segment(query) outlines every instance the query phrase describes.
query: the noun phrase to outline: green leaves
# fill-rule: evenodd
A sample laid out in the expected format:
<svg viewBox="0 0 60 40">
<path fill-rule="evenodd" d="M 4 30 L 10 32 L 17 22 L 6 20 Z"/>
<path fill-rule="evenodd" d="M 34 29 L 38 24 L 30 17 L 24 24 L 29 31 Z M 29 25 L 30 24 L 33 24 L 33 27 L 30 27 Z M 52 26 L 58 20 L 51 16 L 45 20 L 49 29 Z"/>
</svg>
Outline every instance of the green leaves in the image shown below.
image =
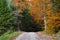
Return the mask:
<svg viewBox="0 0 60 40">
<path fill-rule="evenodd" d="M 55 3 L 56 0 L 51 0 L 52 3 Z"/>
<path fill-rule="evenodd" d="M 29 14 L 29 9 L 24 9 L 26 10 L 22 10 L 24 11 L 20 14 L 23 16 L 21 20 L 21 24 L 23 26 L 19 28 L 21 29 L 19 30 L 29 32 L 34 32 L 41 31 L 42 28 L 41 28 L 39 24 L 34 21 L 32 15 Z M 28 28 L 28 29 L 27 30 L 27 28 Z"/>
<path fill-rule="evenodd" d="M 11 39 L 20 33 L 16 31 L 17 32 L 14 32 L 10 30 L 7 31 L 7 32 L 0 36 L 0 40 L 13 40 Z"/>
<path fill-rule="evenodd" d="M 10 9 L 8 7 L 6 0 L 0 0 L 0 29 L 1 33 L 4 33 L 3 30 L 5 31 L 6 29 L 6 31 L 10 29 L 11 29 L 13 21 L 14 21 L 14 17 L 13 19 L 14 15 Z"/>
<path fill-rule="evenodd" d="M 60 12 L 60 0 L 51 0 L 52 5 L 51 10 L 52 8 L 52 13 L 56 14 L 56 13 Z"/>
</svg>

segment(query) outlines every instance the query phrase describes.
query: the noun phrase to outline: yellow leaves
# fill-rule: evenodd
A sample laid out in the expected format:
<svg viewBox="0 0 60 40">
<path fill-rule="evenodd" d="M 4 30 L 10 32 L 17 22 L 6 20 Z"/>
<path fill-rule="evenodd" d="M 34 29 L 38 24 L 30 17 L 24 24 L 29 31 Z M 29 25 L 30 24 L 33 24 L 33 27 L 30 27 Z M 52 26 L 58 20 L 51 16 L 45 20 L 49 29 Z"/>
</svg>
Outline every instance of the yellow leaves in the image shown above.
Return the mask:
<svg viewBox="0 0 60 40">
<path fill-rule="evenodd" d="M 33 5 L 28 9 L 31 10 L 31 14 L 35 15 L 34 16 L 34 19 L 38 21 L 41 19 L 40 16 L 43 12 L 41 0 L 32 0 L 34 1 L 29 2 Z"/>
<path fill-rule="evenodd" d="M 46 10 L 47 15 L 51 17 L 52 16 L 51 11 L 52 10 L 48 10 L 47 12 Z"/>
<path fill-rule="evenodd" d="M 53 34 L 54 33 L 53 28 L 54 27 L 51 26 L 47 27 L 46 33 L 51 34 Z"/>
<path fill-rule="evenodd" d="M 50 10 L 51 10 L 51 6 L 53 6 L 51 4 L 47 4 L 47 8 L 45 9 Z"/>
<path fill-rule="evenodd" d="M 49 17 L 45 20 L 48 22 L 46 22 L 48 26 L 52 27 L 59 26 L 60 26 L 60 21 L 57 21 L 55 20 L 58 19 L 60 20 L 60 13 L 58 13 L 54 14 L 51 8 L 52 6 L 51 2 L 50 1 L 52 0 L 45 0 L 46 6 L 46 10 L 43 9 L 44 5 L 42 1 L 43 0 L 32 0 L 30 1 L 26 0 L 28 1 L 18 3 L 18 1 L 16 0 L 14 0 L 13 4 L 14 2 L 14 5 L 22 7 L 20 8 L 22 9 L 26 8 L 26 4 L 31 4 L 31 7 L 30 5 L 28 9 L 31 11 L 29 12 L 34 18 L 34 20 L 38 22 L 42 20 L 43 19 L 43 15 L 44 13 L 42 12 L 46 11 L 46 15 Z M 51 32 L 50 28 L 49 30 L 48 28 L 49 31 L 47 32 Z"/>
<path fill-rule="evenodd" d="M 50 3 L 51 0 L 45 0 L 46 3 Z"/>
</svg>

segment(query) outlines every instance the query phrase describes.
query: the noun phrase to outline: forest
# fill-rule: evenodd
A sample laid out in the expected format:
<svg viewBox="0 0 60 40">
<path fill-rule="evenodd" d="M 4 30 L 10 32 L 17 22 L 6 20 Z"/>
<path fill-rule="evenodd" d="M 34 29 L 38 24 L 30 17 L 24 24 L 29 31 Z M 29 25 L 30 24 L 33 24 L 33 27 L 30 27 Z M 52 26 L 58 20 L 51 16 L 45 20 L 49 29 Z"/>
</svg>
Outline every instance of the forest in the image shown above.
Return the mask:
<svg viewBox="0 0 60 40">
<path fill-rule="evenodd" d="M 12 40 L 13 37 L 17 35 L 22 31 L 27 32 L 47 32 L 45 33 L 49 35 L 50 33 L 52 35 L 53 34 L 57 35 L 55 34 L 59 34 L 60 36 L 60 0 L 0 0 L 0 40 Z"/>
</svg>

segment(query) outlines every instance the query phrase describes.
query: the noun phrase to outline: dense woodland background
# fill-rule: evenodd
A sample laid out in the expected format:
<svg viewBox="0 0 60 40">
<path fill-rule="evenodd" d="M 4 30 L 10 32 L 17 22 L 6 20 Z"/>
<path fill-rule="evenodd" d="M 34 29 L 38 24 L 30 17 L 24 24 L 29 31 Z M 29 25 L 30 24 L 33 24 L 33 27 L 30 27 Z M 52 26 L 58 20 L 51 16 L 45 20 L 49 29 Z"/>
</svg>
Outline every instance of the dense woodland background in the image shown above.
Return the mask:
<svg viewBox="0 0 60 40">
<path fill-rule="evenodd" d="M 12 37 L 18 34 L 20 33 L 17 31 L 25 31 L 30 32 L 43 31 L 49 34 L 60 34 L 60 0 L 44 0 L 46 1 L 38 0 L 27 1 L 25 0 L 13 0 L 9 1 L 5 0 L 0 0 L 0 38 L 2 38 L 2 40 L 3 40 L 5 39 L 1 37 L 5 36 L 6 39 L 7 37 L 7 36 L 11 34 Z M 45 28 L 46 25 L 46 30 Z M 44 8 L 45 6 L 45 10 Z M 45 17 L 45 18 L 44 19 L 44 17 Z M 44 23 L 44 21 L 45 21 L 45 22 Z M 46 24 L 45 25 L 45 23 L 46 23 Z M 28 29 L 27 30 L 27 28 L 28 28 Z M 7 35 L 6 36 L 6 34 L 7 34 Z M 13 36 L 13 34 L 14 34 L 14 35 Z M 10 37 L 9 36 L 9 38 L 10 38 Z"/>
</svg>

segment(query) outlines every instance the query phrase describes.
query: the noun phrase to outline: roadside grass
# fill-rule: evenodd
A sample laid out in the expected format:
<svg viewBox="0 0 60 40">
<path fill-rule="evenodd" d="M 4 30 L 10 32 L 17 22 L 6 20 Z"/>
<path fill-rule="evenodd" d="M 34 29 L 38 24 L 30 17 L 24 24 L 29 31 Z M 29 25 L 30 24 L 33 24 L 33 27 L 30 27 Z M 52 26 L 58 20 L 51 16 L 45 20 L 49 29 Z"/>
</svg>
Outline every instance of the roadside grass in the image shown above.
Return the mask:
<svg viewBox="0 0 60 40">
<path fill-rule="evenodd" d="M 56 34 L 60 34 L 60 30 L 59 32 Z"/>
<path fill-rule="evenodd" d="M 20 33 L 21 32 L 15 31 L 17 32 L 9 31 L 0 36 L 0 40 L 13 40 L 11 39 Z"/>
<path fill-rule="evenodd" d="M 53 39 L 56 40 L 60 40 L 60 30 L 59 32 L 53 35 L 52 36 Z"/>
<path fill-rule="evenodd" d="M 58 33 L 54 34 L 46 34 L 50 36 L 52 36 L 50 37 L 54 40 L 60 40 L 60 30 Z M 46 33 L 45 29 L 43 32 Z"/>
<path fill-rule="evenodd" d="M 19 34 L 21 33 L 18 31 L 13 32 L 15 31 L 7 31 L 7 32 L 0 36 L 0 40 L 12 40 L 13 38 L 14 37 L 18 35 Z M 51 36 L 53 40 L 60 40 L 60 31 L 56 34 L 52 34 Z M 44 33 L 45 33 L 45 31 L 41 31 Z M 47 33 L 47 35 L 48 35 L 48 34 Z"/>
</svg>

